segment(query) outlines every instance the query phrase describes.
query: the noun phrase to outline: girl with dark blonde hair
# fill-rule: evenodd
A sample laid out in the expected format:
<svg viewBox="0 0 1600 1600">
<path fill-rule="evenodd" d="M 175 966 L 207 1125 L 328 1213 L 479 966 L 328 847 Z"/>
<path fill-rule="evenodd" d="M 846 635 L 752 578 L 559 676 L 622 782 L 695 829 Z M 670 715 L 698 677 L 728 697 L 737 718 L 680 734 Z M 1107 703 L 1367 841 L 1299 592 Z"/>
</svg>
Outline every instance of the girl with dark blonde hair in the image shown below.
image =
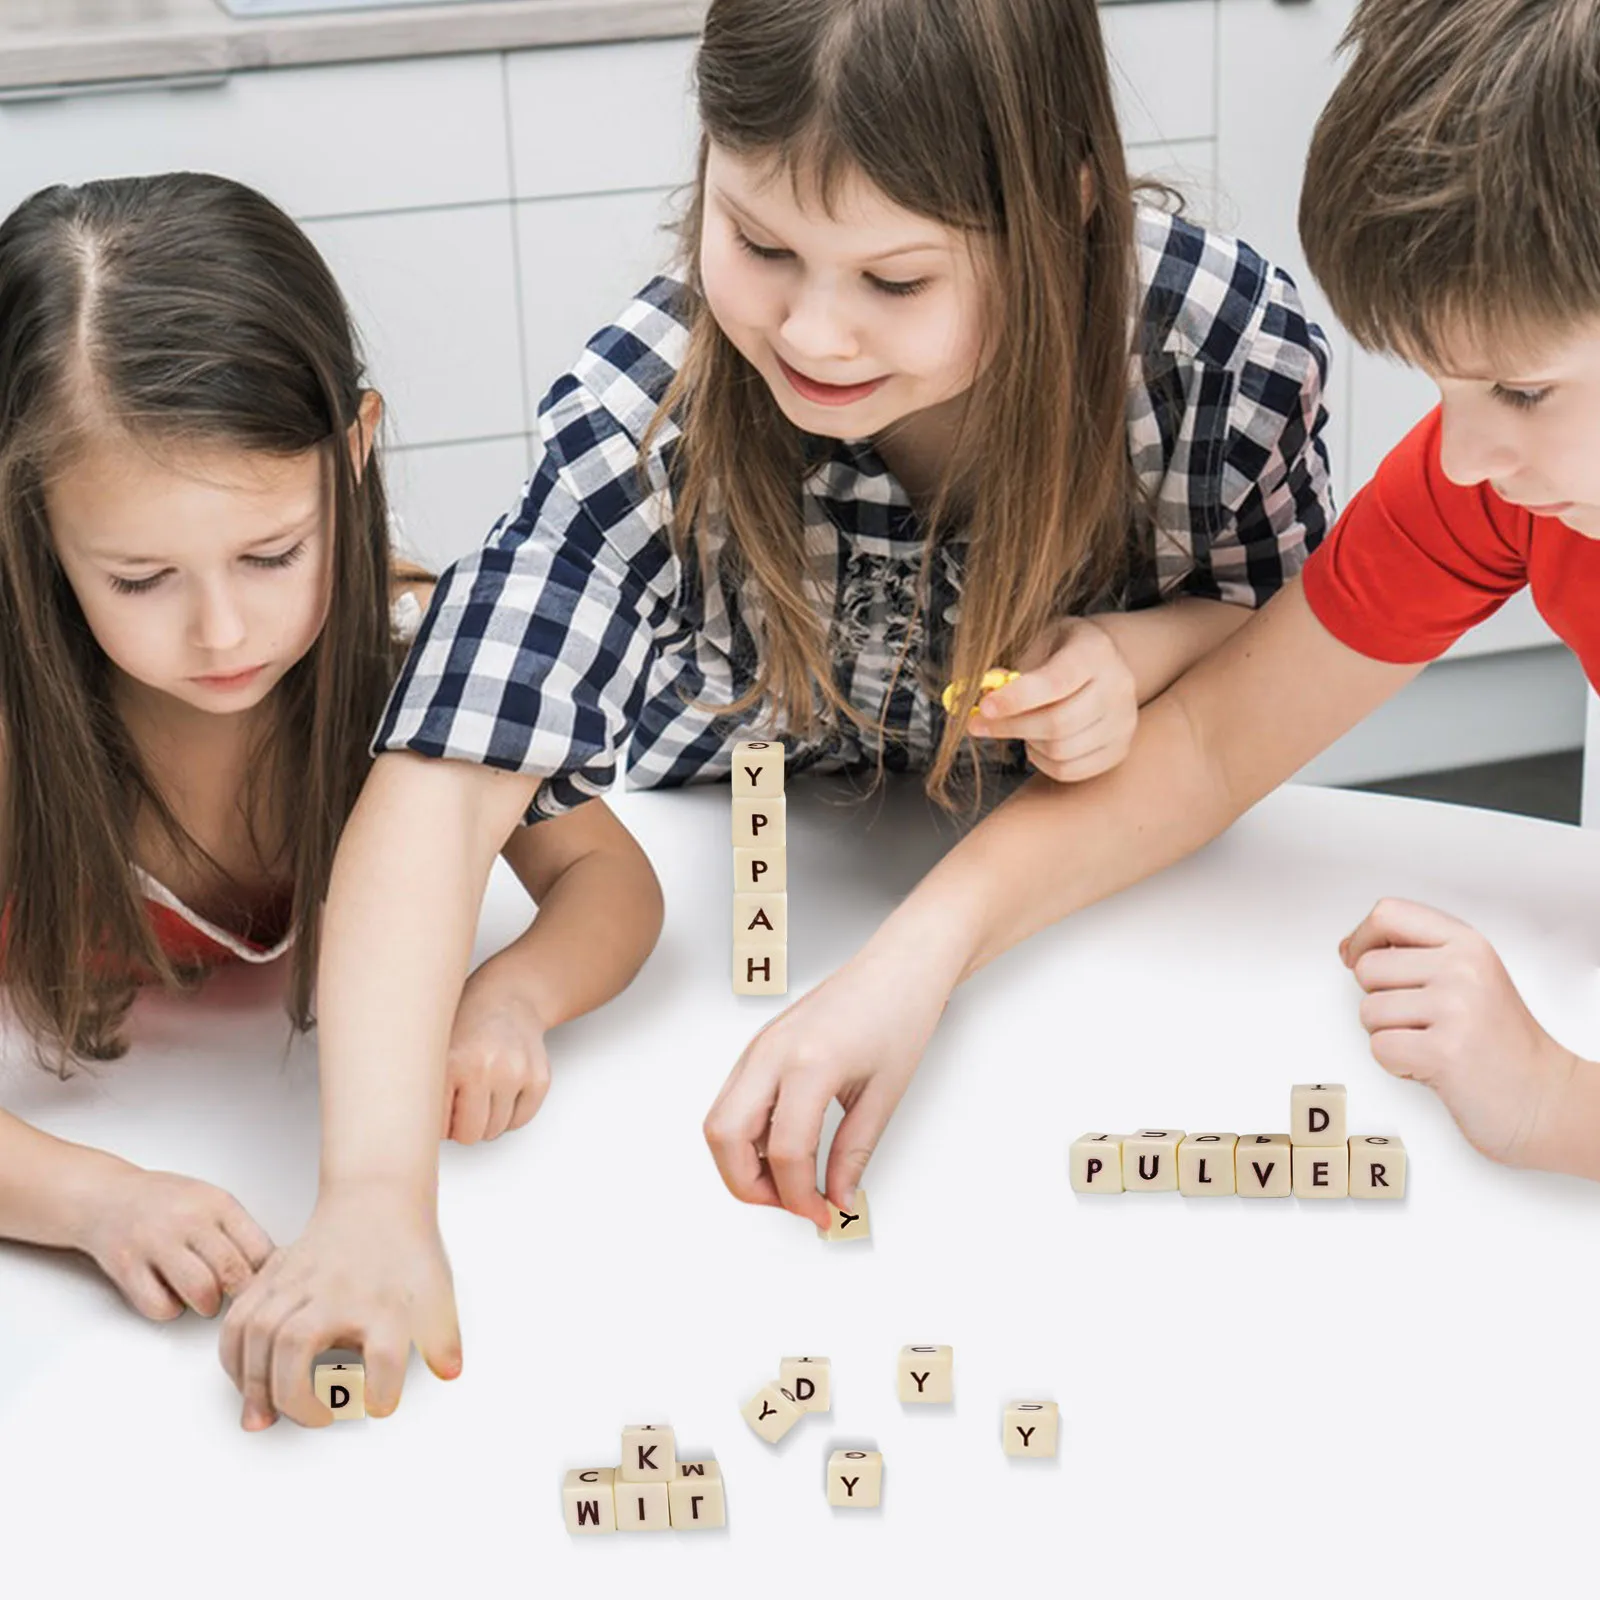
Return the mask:
<svg viewBox="0 0 1600 1600">
<path fill-rule="evenodd" d="M 0 224 L 0 972 L 9 1005 L 57 1071 L 123 1053 L 139 987 L 190 988 L 228 962 L 284 962 L 293 1024 L 309 1028 L 321 913 L 338 836 L 371 763 L 367 746 L 431 585 L 426 574 L 395 559 L 375 439 L 382 403 L 364 379 L 346 308 L 317 250 L 287 216 L 256 192 L 218 177 L 176 174 L 44 189 Z M 603 806 L 556 834 L 520 833 L 505 853 L 545 912 L 519 941 L 479 968 L 454 1011 L 442 1130 L 467 1142 L 531 1118 L 548 1082 L 544 1029 L 625 984 L 654 940 L 659 900 L 650 866 Z M 146 1316 L 213 1315 L 268 1257 L 271 1241 L 224 1190 L 51 1137 L 0 1110 L 0 1236 L 89 1253 Z M 637 933 L 579 971 L 565 955 L 569 868 L 579 880 L 609 859 Z M 408 863 L 397 857 L 385 869 L 403 884 Z"/>
<path fill-rule="evenodd" d="M 538 458 L 525 494 L 480 550 L 446 573 L 378 735 L 378 758 L 336 869 L 325 959 L 324 1062 L 350 1118 L 330 1128 L 326 1196 L 312 1229 L 230 1315 L 223 1352 L 254 1416 L 323 1421 L 304 1370 L 330 1328 L 361 1331 L 379 1409 L 397 1400 L 407 1345 L 454 1318 L 431 1217 L 436 1153 L 423 1135 L 475 902 L 492 854 L 515 828 L 580 812 L 626 767 L 637 786 L 725 779 L 736 741 L 753 733 L 785 740 L 791 771 L 914 769 L 946 807 L 978 809 L 985 775 L 1035 773 L 1023 792 L 1094 778 L 1122 760 L 1144 702 L 1222 639 L 1297 570 L 1330 521 L 1321 391 L 1328 353 L 1288 280 L 1245 246 L 1135 201 L 1124 161 L 1095 0 L 712 0 L 696 67 L 703 138 L 678 277 L 653 281 L 558 379 L 540 409 Z M 706 1129 L 733 1192 L 823 1221 L 813 1155 L 829 1098 L 848 1106 L 828 1175 L 829 1194 L 845 1200 L 954 983 L 947 906 L 913 895 L 862 954 L 767 1028 L 744 1055 Z M 355 1223 L 367 1195 L 398 1185 L 422 1221 L 380 1241 Z M 389 852 L 443 839 L 402 897 L 379 881 Z M 381 1144 L 355 1124 L 380 1087 L 390 1109 Z M 974 712 L 985 669 L 1028 669 Z M 946 858 L 981 859 L 1001 807 Z"/>
</svg>

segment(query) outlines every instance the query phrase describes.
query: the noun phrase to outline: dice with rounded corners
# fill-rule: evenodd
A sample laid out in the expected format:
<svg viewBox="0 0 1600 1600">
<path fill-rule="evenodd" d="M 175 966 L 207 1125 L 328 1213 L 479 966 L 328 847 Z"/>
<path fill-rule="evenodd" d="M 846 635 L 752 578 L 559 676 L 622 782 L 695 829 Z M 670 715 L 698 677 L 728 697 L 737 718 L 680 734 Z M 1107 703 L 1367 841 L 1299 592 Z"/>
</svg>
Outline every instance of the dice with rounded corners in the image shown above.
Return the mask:
<svg viewBox="0 0 1600 1600">
<path fill-rule="evenodd" d="M 1052 1458 L 1057 1454 L 1059 1425 L 1059 1407 L 1055 1401 L 1016 1401 L 1005 1406 L 1003 1414 L 1003 1450 L 1006 1455 L 1022 1458 Z"/>
<path fill-rule="evenodd" d="M 784 1357 L 780 1363 L 779 1382 L 781 1388 L 792 1393 L 803 1409 L 809 1412 L 825 1413 L 831 1411 L 831 1358 L 805 1356 L 801 1357 Z"/>
<path fill-rule="evenodd" d="M 679 1475 L 669 1484 L 669 1506 L 670 1526 L 677 1531 L 696 1531 L 723 1528 L 726 1524 L 726 1504 L 724 1483 L 717 1463 L 713 1461 L 679 1462 Z"/>
<path fill-rule="evenodd" d="M 928 1344 L 903 1346 L 899 1354 L 897 1369 L 897 1390 L 899 1399 L 904 1403 L 948 1404 L 953 1401 L 953 1346 Z"/>
<path fill-rule="evenodd" d="M 881 1500 L 883 1469 L 882 1452 L 853 1450 L 835 1450 L 830 1457 L 827 1470 L 827 1497 L 830 1506 L 869 1509 L 879 1507 Z"/>
<path fill-rule="evenodd" d="M 741 1413 L 754 1432 L 768 1443 L 777 1444 L 806 1414 L 793 1393 L 778 1383 L 766 1385 L 741 1409 Z"/>
<path fill-rule="evenodd" d="M 1070 1146 L 1071 1185 L 1077 1193 L 1121 1194 L 1124 1189 L 1122 1174 L 1122 1135 L 1092 1131 L 1081 1136 Z"/>
<path fill-rule="evenodd" d="M 1291 1143 L 1288 1134 L 1240 1135 L 1236 1148 L 1236 1191 L 1241 1198 L 1284 1198 L 1290 1195 L 1292 1188 Z"/>
<path fill-rule="evenodd" d="M 1349 1152 L 1347 1143 L 1336 1147 L 1316 1146 L 1294 1146 L 1292 1151 L 1293 1187 L 1295 1196 L 1300 1199 L 1345 1199 L 1349 1193 Z"/>
<path fill-rule="evenodd" d="M 563 1502 L 566 1525 L 570 1534 L 616 1532 L 614 1486 L 615 1468 L 570 1469 L 566 1474 L 563 1485 Z"/>
<path fill-rule="evenodd" d="M 870 1217 L 865 1189 L 856 1189 L 851 1210 L 841 1211 L 830 1200 L 826 1202 L 830 1216 L 830 1226 L 826 1230 L 817 1228 L 818 1237 L 834 1242 L 858 1240 L 870 1237 Z"/>
<path fill-rule="evenodd" d="M 669 1482 L 676 1474 L 676 1455 L 674 1430 L 668 1425 L 631 1425 L 623 1429 L 618 1482 Z"/>
<path fill-rule="evenodd" d="M 1349 1193 L 1352 1198 L 1364 1200 L 1398 1200 L 1404 1198 L 1407 1174 L 1407 1151 L 1399 1136 L 1352 1136 L 1348 1142 L 1349 1164 Z"/>
<path fill-rule="evenodd" d="M 1125 1137 L 1122 1146 L 1122 1182 L 1126 1192 L 1168 1192 L 1177 1190 L 1177 1153 L 1184 1135 L 1180 1130 L 1142 1129 Z"/>
<path fill-rule="evenodd" d="M 1341 1146 L 1347 1144 L 1347 1091 L 1345 1085 L 1316 1083 L 1292 1086 L 1290 1141 L 1295 1146 L 1322 1147 Z"/>
<path fill-rule="evenodd" d="M 733 795 L 737 798 L 769 798 L 782 795 L 785 791 L 785 750 L 782 742 L 766 740 L 745 740 L 735 744 L 730 779 Z"/>
<path fill-rule="evenodd" d="M 1237 1136 L 1231 1133 L 1196 1133 L 1186 1135 L 1178 1149 L 1178 1187 L 1181 1194 L 1191 1197 L 1212 1197 L 1233 1196 L 1236 1191 L 1235 1155 Z"/>
</svg>

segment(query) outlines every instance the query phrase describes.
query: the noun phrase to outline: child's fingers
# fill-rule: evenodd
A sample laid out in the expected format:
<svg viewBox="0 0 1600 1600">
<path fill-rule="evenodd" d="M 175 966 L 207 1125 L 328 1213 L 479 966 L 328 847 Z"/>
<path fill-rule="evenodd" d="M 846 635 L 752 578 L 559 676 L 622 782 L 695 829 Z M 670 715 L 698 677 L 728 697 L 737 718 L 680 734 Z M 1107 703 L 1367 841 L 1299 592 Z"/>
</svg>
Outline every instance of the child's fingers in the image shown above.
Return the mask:
<svg viewBox="0 0 1600 1600">
<path fill-rule="evenodd" d="M 1368 915 L 1349 936 L 1344 948 L 1346 964 L 1352 966 L 1369 950 L 1387 945 L 1439 946 L 1464 929 L 1466 925 L 1430 907 L 1399 899 L 1379 900 Z"/>
<path fill-rule="evenodd" d="M 184 1307 L 180 1298 L 161 1280 L 148 1262 L 139 1261 L 123 1272 L 113 1276 L 113 1281 L 135 1310 L 151 1320 L 160 1321 L 173 1320 L 182 1314 Z"/>
<path fill-rule="evenodd" d="M 1055 781 L 1063 783 L 1082 782 L 1106 772 L 1118 764 L 1126 753 L 1126 747 L 1118 743 L 1108 743 L 1070 760 L 1057 760 L 1031 746 L 1027 747 L 1029 759 L 1037 769 Z"/>
<path fill-rule="evenodd" d="M 1090 736 L 1103 737 L 1103 732 L 1098 734 L 1108 715 L 1108 707 L 1091 686 L 1072 699 L 1055 701 L 1013 715 L 1003 716 L 991 711 L 986 701 L 970 721 L 969 734 L 974 737 L 1036 741 L 1082 739 Z"/>
<path fill-rule="evenodd" d="M 254 1275 L 254 1269 L 237 1244 L 219 1225 L 202 1231 L 191 1242 L 191 1248 L 205 1263 L 222 1294 L 231 1298 L 241 1292 Z"/>
<path fill-rule="evenodd" d="M 776 1185 L 768 1172 L 761 1152 L 769 1129 L 776 1091 L 771 1072 L 751 1065 L 748 1056 L 736 1068 L 705 1121 L 702 1129 L 725 1185 L 735 1197 L 749 1204 L 781 1205 Z"/>
<path fill-rule="evenodd" d="M 457 1088 L 454 1113 L 449 1136 L 460 1144 L 474 1144 L 484 1137 L 489 1122 L 491 1092 L 480 1074 L 474 1080 Z"/>
<path fill-rule="evenodd" d="M 896 1100 L 876 1092 L 870 1083 L 845 1115 L 835 1131 L 827 1163 L 825 1187 L 827 1197 L 836 1206 L 846 1210 L 853 1201 L 871 1157 L 893 1111 Z"/>
<path fill-rule="evenodd" d="M 276 1419 L 277 1411 L 272 1399 L 271 1375 L 275 1337 L 279 1325 L 298 1310 L 305 1300 L 297 1294 L 269 1295 L 254 1307 L 244 1325 L 239 1360 L 239 1383 L 244 1403 L 244 1423 L 245 1427 L 264 1426 Z"/>
<path fill-rule="evenodd" d="M 222 1305 L 222 1287 L 213 1269 L 193 1245 L 186 1242 L 177 1244 L 162 1250 L 155 1264 L 161 1276 L 185 1305 L 207 1318 L 214 1316 Z"/>
<path fill-rule="evenodd" d="M 495 1140 L 507 1131 L 516 1099 L 516 1093 L 512 1088 L 496 1088 L 490 1099 L 488 1114 L 483 1136 L 484 1140 Z"/>
<path fill-rule="evenodd" d="M 346 1323 L 333 1324 L 315 1301 L 307 1301 L 279 1323 L 272 1344 L 269 1363 L 270 1405 L 279 1413 L 307 1428 L 323 1428 L 333 1422 L 331 1411 L 317 1398 L 312 1385 L 312 1364 L 317 1355 L 332 1345 L 345 1343 L 350 1336 Z M 363 1350 L 365 1362 L 365 1340 L 357 1340 Z"/>
<path fill-rule="evenodd" d="M 452 1082 L 447 1081 L 444 1091 L 440 1137 L 441 1141 L 449 1140 L 455 1112 L 456 1089 Z"/>
<path fill-rule="evenodd" d="M 540 1107 L 547 1091 L 548 1080 L 542 1083 L 526 1086 L 516 1096 L 507 1126 L 508 1132 L 520 1129 L 533 1119 Z"/>
<path fill-rule="evenodd" d="M 1420 1029 L 1428 1027 L 1437 1019 L 1435 997 L 1430 988 L 1404 988 L 1384 990 L 1366 995 L 1360 1003 L 1360 1021 L 1370 1034 L 1390 1029 Z"/>
<path fill-rule="evenodd" d="M 269 1235 L 242 1206 L 235 1202 L 224 1210 L 220 1219 L 221 1226 L 242 1254 L 253 1271 L 259 1271 L 274 1254 L 275 1247 Z"/>
<path fill-rule="evenodd" d="M 1428 1029 L 1385 1029 L 1372 1035 L 1370 1042 L 1373 1057 L 1391 1076 L 1427 1082 L 1433 1074 L 1432 1051 Z"/>
<path fill-rule="evenodd" d="M 1421 987 L 1437 974 L 1441 960 L 1436 947 L 1400 946 L 1383 946 L 1367 950 L 1353 965 L 1353 975 L 1362 988 L 1370 992 Z"/>
<path fill-rule="evenodd" d="M 816 1187 L 817 1159 L 823 1122 L 832 1096 L 830 1088 L 816 1080 L 792 1074 L 782 1083 L 767 1140 L 766 1161 L 783 1208 L 824 1228 L 829 1224 L 827 1209 Z"/>
</svg>

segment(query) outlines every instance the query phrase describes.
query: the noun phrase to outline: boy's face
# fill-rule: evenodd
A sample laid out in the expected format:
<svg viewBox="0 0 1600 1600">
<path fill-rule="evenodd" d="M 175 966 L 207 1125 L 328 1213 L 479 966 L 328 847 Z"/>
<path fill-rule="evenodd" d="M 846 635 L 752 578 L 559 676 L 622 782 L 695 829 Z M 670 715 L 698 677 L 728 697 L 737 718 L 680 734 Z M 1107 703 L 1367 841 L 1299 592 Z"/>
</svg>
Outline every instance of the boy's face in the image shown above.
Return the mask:
<svg viewBox="0 0 1600 1600">
<path fill-rule="evenodd" d="M 708 156 L 700 265 L 706 302 L 723 332 L 765 380 L 786 417 L 804 432 L 841 439 L 864 439 L 965 392 L 980 370 L 984 340 L 984 294 L 965 235 L 898 207 L 858 175 L 844 183 L 831 216 L 814 197 L 797 195 L 788 175 L 712 146 Z"/>
<path fill-rule="evenodd" d="M 1450 480 L 1467 486 L 1485 483 L 1506 501 L 1556 519 L 1585 537 L 1600 540 L 1600 325 L 1582 328 L 1511 366 L 1482 354 L 1463 339 L 1452 351 L 1448 371 L 1424 367 L 1443 395 L 1442 466 Z"/>
</svg>

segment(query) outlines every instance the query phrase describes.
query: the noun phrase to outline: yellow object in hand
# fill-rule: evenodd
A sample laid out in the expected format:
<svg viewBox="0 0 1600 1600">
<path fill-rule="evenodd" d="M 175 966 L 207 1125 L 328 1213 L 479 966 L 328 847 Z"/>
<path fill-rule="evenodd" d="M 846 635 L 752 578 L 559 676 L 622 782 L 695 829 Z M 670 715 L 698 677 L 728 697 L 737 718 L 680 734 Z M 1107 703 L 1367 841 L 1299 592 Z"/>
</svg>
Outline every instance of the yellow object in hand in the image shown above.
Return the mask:
<svg viewBox="0 0 1600 1600">
<path fill-rule="evenodd" d="M 1013 669 L 992 668 L 985 671 L 979 683 L 980 698 L 1014 681 L 1022 675 Z M 941 697 L 943 708 L 947 714 L 953 713 L 957 699 L 964 691 L 964 685 L 953 681 L 945 687 Z"/>
</svg>

